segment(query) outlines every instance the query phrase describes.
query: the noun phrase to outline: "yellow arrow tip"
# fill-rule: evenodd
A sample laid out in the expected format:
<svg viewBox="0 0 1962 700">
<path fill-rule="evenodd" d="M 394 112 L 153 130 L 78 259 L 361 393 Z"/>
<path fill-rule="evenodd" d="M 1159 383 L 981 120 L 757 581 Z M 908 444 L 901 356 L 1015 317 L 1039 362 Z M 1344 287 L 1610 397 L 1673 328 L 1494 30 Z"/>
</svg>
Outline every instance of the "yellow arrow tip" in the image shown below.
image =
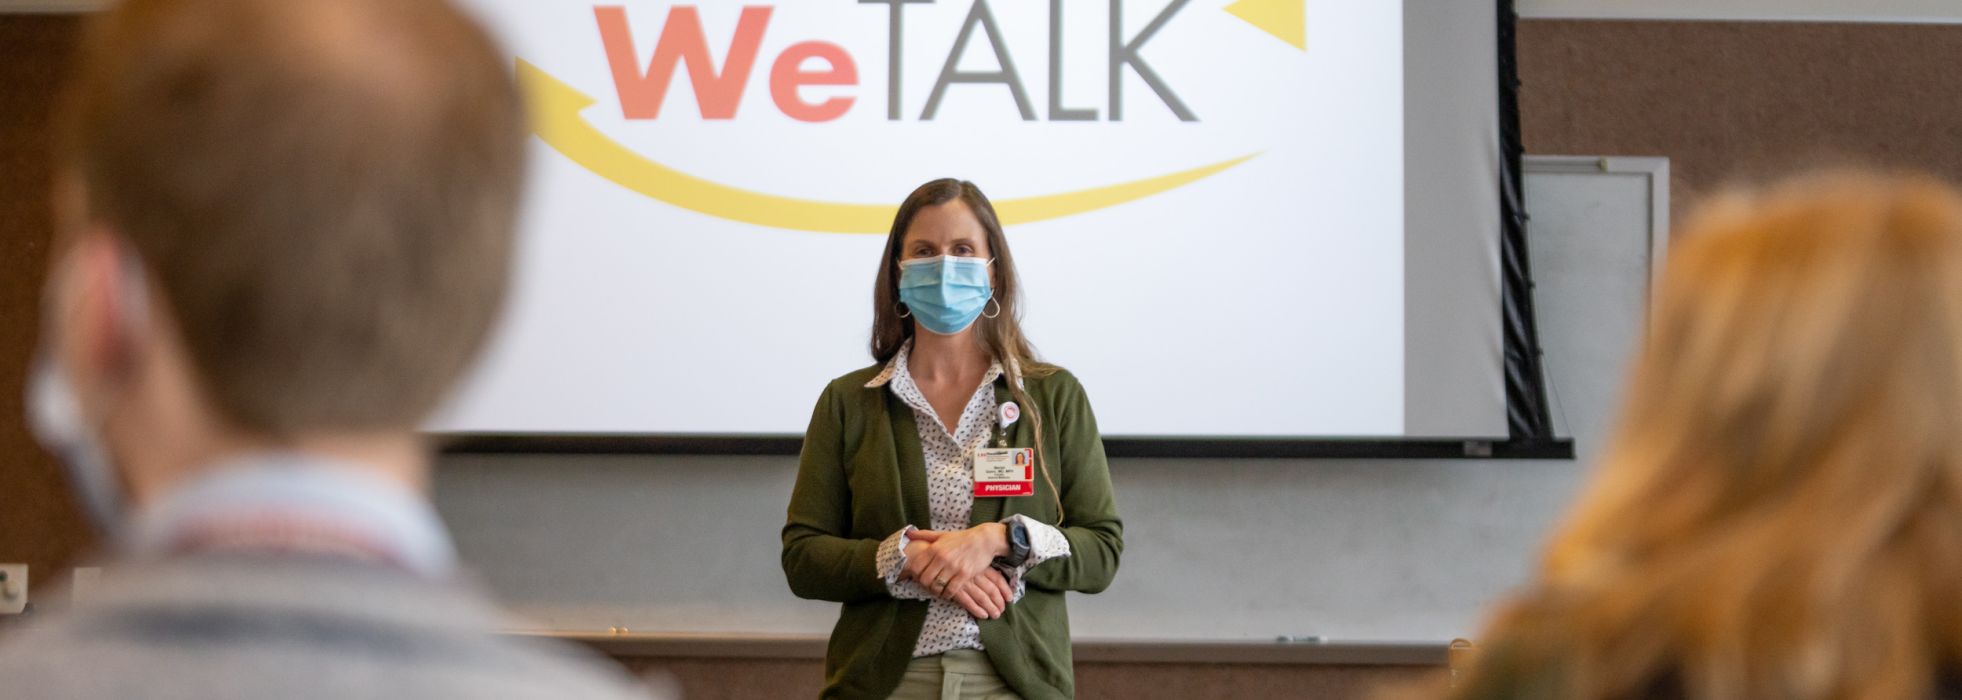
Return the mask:
<svg viewBox="0 0 1962 700">
<path fill-rule="evenodd" d="M 528 115 L 535 128 L 553 119 L 577 112 L 595 103 L 594 99 L 529 62 L 519 57 L 515 66 L 516 80 L 527 106 Z"/>
<path fill-rule="evenodd" d="M 1223 8 L 1228 12 L 1257 28 L 1301 50 L 1306 51 L 1306 23 L 1305 0 L 1239 0 Z"/>
</svg>

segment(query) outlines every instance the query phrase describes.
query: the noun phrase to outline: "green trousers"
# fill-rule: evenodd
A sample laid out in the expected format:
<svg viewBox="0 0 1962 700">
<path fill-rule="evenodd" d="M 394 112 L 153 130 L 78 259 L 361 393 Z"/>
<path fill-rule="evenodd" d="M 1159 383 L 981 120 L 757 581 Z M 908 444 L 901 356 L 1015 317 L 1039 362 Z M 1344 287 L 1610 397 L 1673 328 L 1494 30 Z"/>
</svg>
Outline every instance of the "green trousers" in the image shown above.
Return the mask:
<svg viewBox="0 0 1962 700">
<path fill-rule="evenodd" d="M 953 650 L 940 655 L 912 659 L 907 667 L 900 684 L 891 696 L 891 700 L 1022 700 L 1000 678 L 984 652 L 976 650 Z"/>
</svg>

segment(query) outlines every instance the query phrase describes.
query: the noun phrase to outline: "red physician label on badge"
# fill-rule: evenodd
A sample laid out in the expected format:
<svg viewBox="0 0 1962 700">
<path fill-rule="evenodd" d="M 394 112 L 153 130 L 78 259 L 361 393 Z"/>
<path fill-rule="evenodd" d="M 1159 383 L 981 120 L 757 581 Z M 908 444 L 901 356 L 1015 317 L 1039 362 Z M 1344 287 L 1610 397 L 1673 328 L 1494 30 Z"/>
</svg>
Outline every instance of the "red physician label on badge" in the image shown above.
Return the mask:
<svg viewBox="0 0 1962 700">
<path fill-rule="evenodd" d="M 1033 482 L 980 482 L 975 485 L 975 495 L 983 497 L 1002 497 L 1025 496 L 1033 495 Z"/>
</svg>

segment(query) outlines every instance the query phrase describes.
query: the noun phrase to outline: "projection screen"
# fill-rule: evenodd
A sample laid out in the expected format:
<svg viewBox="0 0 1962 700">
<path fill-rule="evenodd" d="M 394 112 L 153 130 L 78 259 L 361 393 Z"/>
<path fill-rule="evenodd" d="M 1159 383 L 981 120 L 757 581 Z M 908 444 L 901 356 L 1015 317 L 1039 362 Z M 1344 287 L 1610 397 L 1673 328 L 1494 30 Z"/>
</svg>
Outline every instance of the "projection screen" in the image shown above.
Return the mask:
<svg viewBox="0 0 1962 700">
<path fill-rule="evenodd" d="M 827 380 L 867 365 L 874 275 L 896 205 L 916 186 L 941 176 L 973 180 L 1001 213 L 1023 283 L 1024 328 L 1043 358 L 1075 372 L 1088 390 L 1107 437 L 1265 439 L 1504 439 L 1507 427 L 1501 341 L 1499 112 L 1494 0 L 1070 0 L 823 0 L 720 2 L 466 0 L 505 42 L 532 115 L 532 171 L 510 306 L 486 353 L 432 432 L 493 435 L 796 436 Z"/>
</svg>

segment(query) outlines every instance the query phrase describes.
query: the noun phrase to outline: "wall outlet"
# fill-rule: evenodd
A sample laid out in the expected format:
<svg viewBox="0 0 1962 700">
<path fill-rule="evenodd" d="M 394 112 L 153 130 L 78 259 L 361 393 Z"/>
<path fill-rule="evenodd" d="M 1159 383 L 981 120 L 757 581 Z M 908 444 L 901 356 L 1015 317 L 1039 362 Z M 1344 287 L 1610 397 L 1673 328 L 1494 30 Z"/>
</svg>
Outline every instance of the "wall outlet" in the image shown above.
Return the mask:
<svg viewBox="0 0 1962 700">
<path fill-rule="evenodd" d="M 14 615 L 24 613 L 28 600 L 28 566 L 24 564 L 0 564 L 0 615 Z"/>
</svg>

